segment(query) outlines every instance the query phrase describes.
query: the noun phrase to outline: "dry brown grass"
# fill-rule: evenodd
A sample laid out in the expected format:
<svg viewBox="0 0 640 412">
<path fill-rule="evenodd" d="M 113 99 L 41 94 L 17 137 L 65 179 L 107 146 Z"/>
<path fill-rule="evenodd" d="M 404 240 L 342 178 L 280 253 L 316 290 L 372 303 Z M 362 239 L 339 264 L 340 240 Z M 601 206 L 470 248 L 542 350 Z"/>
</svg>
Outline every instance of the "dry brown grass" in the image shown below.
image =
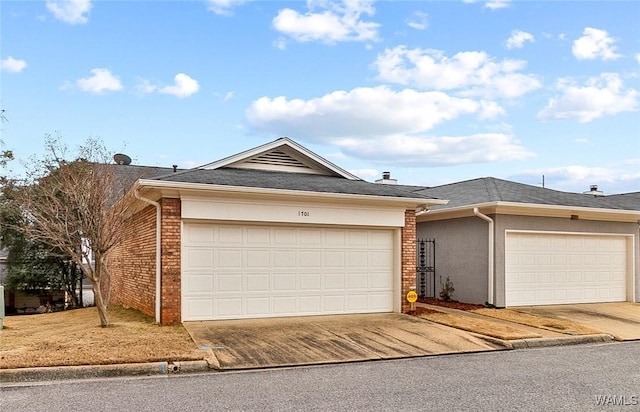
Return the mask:
<svg viewBox="0 0 640 412">
<path fill-rule="evenodd" d="M 158 326 L 152 319 L 137 311 L 117 306 L 109 306 L 109 312 L 111 327 L 101 328 L 96 308 L 89 308 L 39 315 L 4 317 L 4 328 L 0 333 L 0 369 L 46 366 L 110 364 L 167 361 L 204 360 L 205 352 L 198 350 L 183 326 Z"/>
<path fill-rule="evenodd" d="M 487 320 L 473 318 L 469 316 L 443 313 L 433 313 L 421 315 L 419 317 L 448 326 L 467 331 L 504 340 L 510 340 L 532 338 L 539 338 L 541 335 Z"/>
<path fill-rule="evenodd" d="M 538 316 L 507 309 L 496 309 L 484 308 L 473 311 L 476 313 L 487 316 L 505 320 L 516 323 L 561 333 L 572 335 L 598 334 L 603 332 L 568 321 Z"/>
</svg>

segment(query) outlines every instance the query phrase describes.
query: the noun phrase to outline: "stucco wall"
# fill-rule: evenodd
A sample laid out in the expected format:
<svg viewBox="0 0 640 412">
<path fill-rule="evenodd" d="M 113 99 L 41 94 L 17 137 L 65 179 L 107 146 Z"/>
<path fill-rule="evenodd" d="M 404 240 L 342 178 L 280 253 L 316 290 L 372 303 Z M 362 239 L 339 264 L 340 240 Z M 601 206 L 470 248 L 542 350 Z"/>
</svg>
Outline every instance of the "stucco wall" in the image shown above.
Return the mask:
<svg viewBox="0 0 640 412">
<path fill-rule="evenodd" d="M 638 247 L 638 225 L 634 223 L 610 222 L 582 220 L 574 220 L 563 218 L 536 217 L 507 215 L 492 216 L 495 221 L 495 239 L 496 245 L 495 268 L 495 305 L 502 308 L 505 303 L 505 230 L 521 230 L 544 231 L 590 233 L 604 233 L 627 234 L 635 235 L 635 294 L 635 301 L 640 295 L 640 255 Z"/>
<path fill-rule="evenodd" d="M 437 241 L 435 246 L 436 290 L 437 295 L 441 289 L 441 284 L 448 276 L 451 280 L 455 289 L 453 299 L 469 303 L 485 304 L 487 297 L 488 249 L 488 223 L 477 217 L 463 218 L 429 222 L 421 222 L 417 224 L 417 238 L 433 238 Z"/>
</svg>

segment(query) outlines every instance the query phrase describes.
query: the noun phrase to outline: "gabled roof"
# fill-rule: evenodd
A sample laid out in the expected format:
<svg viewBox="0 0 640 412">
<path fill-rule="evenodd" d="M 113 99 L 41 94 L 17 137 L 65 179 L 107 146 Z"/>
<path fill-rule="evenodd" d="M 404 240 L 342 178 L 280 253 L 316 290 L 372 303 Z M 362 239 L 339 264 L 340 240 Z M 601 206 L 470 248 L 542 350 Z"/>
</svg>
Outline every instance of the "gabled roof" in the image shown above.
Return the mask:
<svg viewBox="0 0 640 412">
<path fill-rule="evenodd" d="M 281 138 L 272 142 L 197 168 L 177 171 L 167 168 L 144 170 L 145 174 L 138 179 L 138 187 L 172 194 L 196 192 L 214 194 L 226 193 L 265 194 L 277 196 L 304 196 L 313 198 L 318 196 L 364 201 L 380 201 L 423 206 L 447 202 L 425 194 L 416 193 L 399 186 L 378 184 L 364 181 L 287 138 Z M 123 175 L 131 178 L 143 170 L 123 170 Z"/>
<path fill-rule="evenodd" d="M 424 194 L 449 200 L 448 204 L 434 207 L 434 209 L 449 209 L 464 206 L 470 206 L 497 202 L 531 204 L 558 206 L 568 206 L 584 208 L 595 208 L 629 210 L 640 210 L 640 205 L 636 205 L 635 209 L 630 207 L 633 202 L 632 196 L 625 200 L 618 196 L 597 196 L 559 191 L 490 177 L 485 177 L 419 190 L 413 193 Z"/>
<path fill-rule="evenodd" d="M 282 137 L 274 141 L 217 161 L 198 167 L 207 170 L 225 168 L 267 170 L 341 177 L 353 180 L 361 180 L 361 179 L 316 154 L 286 137 Z"/>
</svg>

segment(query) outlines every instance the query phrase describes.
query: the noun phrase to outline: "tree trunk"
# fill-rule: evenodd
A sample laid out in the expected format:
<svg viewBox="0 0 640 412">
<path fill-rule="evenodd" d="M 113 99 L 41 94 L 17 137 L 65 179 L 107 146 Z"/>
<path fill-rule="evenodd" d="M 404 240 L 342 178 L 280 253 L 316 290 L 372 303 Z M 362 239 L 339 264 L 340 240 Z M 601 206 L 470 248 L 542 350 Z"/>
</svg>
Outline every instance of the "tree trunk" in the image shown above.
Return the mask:
<svg viewBox="0 0 640 412">
<path fill-rule="evenodd" d="M 103 297 L 102 289 L 99 278 L 96 282 L 92 282 L 92 286 L 94 295 L 95 304 L 97 308 L 100 320 L 101 327 L 109 327 L 109 321 L 107 311 L 107 304 Z"/>
</svg>

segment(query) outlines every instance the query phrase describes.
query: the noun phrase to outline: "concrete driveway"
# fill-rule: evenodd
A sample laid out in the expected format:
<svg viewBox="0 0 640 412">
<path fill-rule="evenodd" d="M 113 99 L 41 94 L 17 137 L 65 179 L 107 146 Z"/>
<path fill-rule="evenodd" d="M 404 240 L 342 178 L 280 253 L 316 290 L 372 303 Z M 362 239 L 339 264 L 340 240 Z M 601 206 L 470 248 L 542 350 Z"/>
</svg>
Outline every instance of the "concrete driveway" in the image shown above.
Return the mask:
<svg viewBox="0 0 640 412">
<path fill-rule="evenodd" d="M 367 314 L 240 320 L 225 321 L 183 322 L 185 327 L 195 342 L 202 348 L 211 351 L 208 360 L 211 367 L 222 370 L 228 370 L 318 364 L 421 356 L 438 354 L 495 350 L 505 348 L 484 340 L 477 335 L 451 328 L 411 316 L 394 313 L 380 314 Z"/>
<path fill-rule="evenodd" d="M 612 336 L 617 340 L 640 340 L 640 303 L 622 302 L 614 303 L 575 304 L 565 305 L 557 305 L 511 308 L 511 309 L 534 315 L 567 320 L 581 324 L 587 327 L 599 330 Z"/>
</svg>

